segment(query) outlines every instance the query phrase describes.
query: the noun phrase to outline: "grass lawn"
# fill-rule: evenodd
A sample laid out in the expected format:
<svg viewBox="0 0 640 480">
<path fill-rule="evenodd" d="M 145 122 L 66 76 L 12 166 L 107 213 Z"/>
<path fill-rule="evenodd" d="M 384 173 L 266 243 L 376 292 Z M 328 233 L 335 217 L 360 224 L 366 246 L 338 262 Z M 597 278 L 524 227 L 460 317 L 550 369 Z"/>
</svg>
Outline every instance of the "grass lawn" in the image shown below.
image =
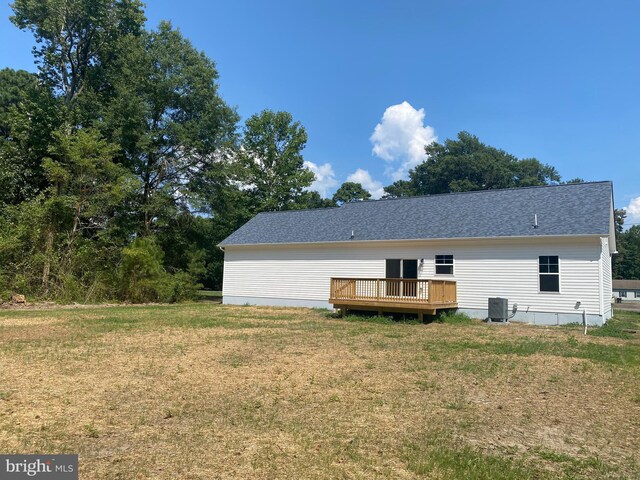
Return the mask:
<svg viewBox="0 0 640 480">
<path fill-rule="evenodd" d="M 204 298 L 222 298 L 222 291 L 206 290 L 199 290 L 197 293 L 199 297 Z"/>
<path fill-rule="evenodd" d="M 640 335 L 623 331 L 640 324 L 640 313 L 621 313 L 607 328 L 590 330 L 591 336 L 582 336 L 580 327 L 547 328 L 513 324 L 507 326 L 489 325 L 452 317 L 445 322 L 422 325 L 356 317 L 337 320 L 324 311 L 226 306 L 204 303 L 167 306 L 68 308 L 0 311 L 0 453 L 80 453 L 80 479 L 337 478 L 548 479 L 640 478 Z"/>
<path fill-rule="evenodd" d="M 217 303 L 222 303 L 222 292 L 220 291 L 205 290 L 201 290 L 197 292 L 197 301 L 207 301 Z"/>
</svg>

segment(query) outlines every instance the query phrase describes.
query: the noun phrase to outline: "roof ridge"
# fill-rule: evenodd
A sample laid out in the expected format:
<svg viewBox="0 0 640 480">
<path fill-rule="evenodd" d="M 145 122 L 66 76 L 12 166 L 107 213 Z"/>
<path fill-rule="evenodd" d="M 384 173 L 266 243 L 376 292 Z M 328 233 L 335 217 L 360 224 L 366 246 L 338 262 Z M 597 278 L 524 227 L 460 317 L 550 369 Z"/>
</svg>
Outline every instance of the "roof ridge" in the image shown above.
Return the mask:
<svg viewBox="0 0 640 480">
<path fill-rule="evenodd" d="M 461 192 L 452 192 L 433 194 L 428 194 L 408 196 L 396 197 L 392 198 L 368 199 L 355 202 L 351 202 L 344 205 L 367 203 L 385 201 L 414 199 L 418 198 L 435 197 L 461 195 L 470 194 L 474 194 L 520 190 L 537 189 L 557 187 L 565 187 L 595 184 L 612 184 L 612 180 L 601 180 L 599 181 L 593 181 L 574 183 L 562 183 L 541 185 L 537 185 L 517 187 L 511 187 L 495 189 L 473 190 Z"/>
<path fill-rule="evenodd" d="M 475 190 L 460 192 L 453 192 L 434 194 L 428 194 L 390 198 L 370 199 L 347 202 L 339 206 L 331 207 L 319 207 L 299 209 L 268 211 L 259 212 L 257 215 L 268 214 L 276 214 L 311 211 L 324 211 L 328 210 L 341 209 L 345 207 L 368 203 L 387 201 L 406 200 L 433 197 L 475 194 L 480 194 L 492 192 L 499 192 L 519 190 L 540 189 L 544 188 L 563 187 L 567 187 L 583 185 L 600 184 L 612 184 L 612 180 L 601 180 L 599 181 L 593 181 L 574 183 L 556 184 L 538 185 L 518 187 L 514 187 L 495 189 Z"/>
<path fill-rule="evenodd" d="M 273 214 L 290 213 L 294 212 L 317 211 L 322 211 L 340 209 L 340 206 L 334 206 L 330 207 L 319 207 L 299 209 L 284 210 L 270 211 L 266 211 L 258 212 L 255 216 L 266 214 Z"/>
</svg>

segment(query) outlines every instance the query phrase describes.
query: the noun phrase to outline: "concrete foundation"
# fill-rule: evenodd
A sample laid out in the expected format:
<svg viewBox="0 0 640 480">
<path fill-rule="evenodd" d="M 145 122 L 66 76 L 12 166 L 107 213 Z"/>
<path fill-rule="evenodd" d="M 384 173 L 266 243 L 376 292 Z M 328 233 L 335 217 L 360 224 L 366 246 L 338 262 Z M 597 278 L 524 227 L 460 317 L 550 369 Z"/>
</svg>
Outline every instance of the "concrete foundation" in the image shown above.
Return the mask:
<svg viewBox="0 0 640 480">
<path fill-rule="evenodd" d="M 223 304 L 237 305 L 243 305 L 247 304 L 251 305 L 272 306 L 317 308 L 332 309 L 332 305 L 325 301 L 305 299 L 270 298 L 235 296 L 225 296 L 223 299 Z M 523 311 L 519 311 L 510 321 L 529 323 L 536 325 L 562 325 L 574 323 L 583 324 L 582 312 L 566 313 Z M 486 319 L 488 314 L 487 309 L 480 309 L 458 308 L 457 311 L 465 314 L 472 318 L 481 319 Z M 587 314 L 587 324 L 593 326 L 601 326 L 607 321 L 600 315 Z"/>
</svg>

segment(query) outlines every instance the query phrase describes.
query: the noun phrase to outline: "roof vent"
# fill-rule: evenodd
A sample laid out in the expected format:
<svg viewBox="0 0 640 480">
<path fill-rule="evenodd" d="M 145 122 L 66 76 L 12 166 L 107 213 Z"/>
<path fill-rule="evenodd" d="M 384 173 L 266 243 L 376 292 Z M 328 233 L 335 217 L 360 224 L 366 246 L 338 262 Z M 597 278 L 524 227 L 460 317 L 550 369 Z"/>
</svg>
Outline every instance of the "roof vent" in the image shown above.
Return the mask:
<svg viewBox="0 0 640 480">
<path fill-rule="evenodd" d="M 355 235 L 354 236 L 354 232 L 352 229 L 350 239 L 353 239 Z"/>
<path fill-rule="evenodd" d="M 538 222 L 538 218 L 537 214 L 534 214 L 534 221 L 533 225 L 532 225 L 534 229 L 537 229 L 539 227 Z"/>
</svg>

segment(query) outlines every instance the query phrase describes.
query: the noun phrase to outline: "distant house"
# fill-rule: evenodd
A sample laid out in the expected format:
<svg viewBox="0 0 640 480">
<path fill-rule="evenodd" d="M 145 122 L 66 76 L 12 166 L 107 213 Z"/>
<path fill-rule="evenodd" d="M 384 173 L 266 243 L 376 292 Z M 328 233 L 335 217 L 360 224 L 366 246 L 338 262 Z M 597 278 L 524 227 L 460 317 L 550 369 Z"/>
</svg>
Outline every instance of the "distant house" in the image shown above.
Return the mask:
<svg viewBox="0 0 640 480">
<path fill-rule="evenodd" d="M 487 318 L 489 297 L 502 297 L 518 307 L 514 319 L 539 324 L 561 324 L 582 321 L 583 313 L 591 324 L 603 324 L 612 314 L 611 256 L 616 250 L 611 181 L 460 193 L 349 203 L 337 208 L 261 213 L 221 242 L 224 253 L 223 303 L 273 305 L 416 312 L 430 314 L 442 309 L 456 309 L 476 318 Z"/>
<path fill-rule="evenodd" d="M 623 301 L 640 301 L 640 280 L 613 280 L 613 297 L 619 298 Z"/>
</svg>

